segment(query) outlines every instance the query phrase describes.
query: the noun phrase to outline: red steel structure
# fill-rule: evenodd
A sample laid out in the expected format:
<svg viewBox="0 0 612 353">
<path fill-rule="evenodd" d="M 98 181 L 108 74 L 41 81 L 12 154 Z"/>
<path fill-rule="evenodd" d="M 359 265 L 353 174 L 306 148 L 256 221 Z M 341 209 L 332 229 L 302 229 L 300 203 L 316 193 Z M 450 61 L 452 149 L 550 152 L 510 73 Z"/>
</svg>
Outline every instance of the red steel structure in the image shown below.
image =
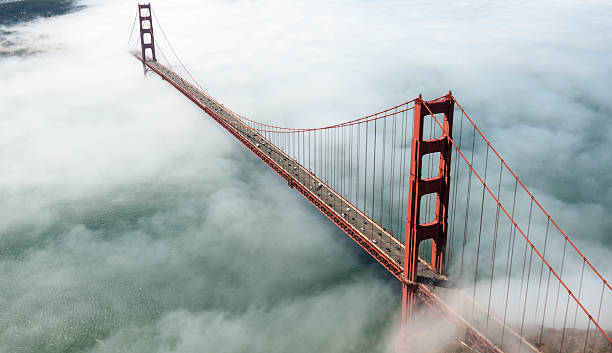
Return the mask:
<svg viewBox="0 0 612 353">
<path fill-rule="evenodd" d="M 145 61 L 150 61 L 154 62 L 158 60 L 156 58 L 155 47 L 153 29 L 153 25 L 151 8 L 150 4 L 138 4 L 138 13 L 140 32 L 141 56 Z M 145 74 L 147 67 L 143 63 L 143 67 L 145 70 Z M 148 52 L 151 55 L 147 55 Z"/>
<path fill-rule="evenodd" d="M 561 229 L 493 147 L 451 93 L 429 101 L 417 98 L 371 115 L 338 124 L 314 128 L 290 128 L 259 122 L 235 113 L 217 101 L 201 87 L 176 54 L 148 4 L 137 7 L 140 26 L 140 53 L 133 53 L 146 69 L 159 75 L 199 107 L 279 175 L 402 283 L 402 320 L 404 332 L 409 332 L 414 322 L 413 312 L 423 305 L 454 326 L 459 339 L 480 352 L 522 351 L 581 352 L 612 351 L 612 340 L 603 325 L 612 325 L 605 317 L 611 316 L 612 287 Z M 152 23 L 154 19 L 178 64 L 174 68 L 161 47 L 157 47 L 166 64 L 159 63 L 155 56 Z"/>
<path fill-rule="evenodd" d="M 428 239 L 432 239 L 431 267 L 439 274 L 445 275 L 444 260 L 446 249 L 448 221 L 448 206 L 450 186 L 451 155 L 452 149 L 451 145 L 454 104 L 450 91 L 448 95 L 439 100 L 426 102 L 420 97 L 414 103 L 414 117 L 412 145 L 411 149 L 412 155 L 410 167 L 410 175 L 408 200 L 408 220 L 406 230 L 406 240 L 404 269 L 405 279 L 402 286 L 402 321 L 404 322 L 412 317 L 415 295 L 413 289 L 417 279 L 418 249 L 421 242 Z M 424 118 L 429 115 L 443 113 L 443 125 L 442 134 L 439 138 L 424 140 Z M 423 195 L 436 193 L 435 217 L 433 221 L 423 224 L 421 222 L 421 200 Z M 426 179 L 422 178 L 423 156 L 439 152 L 440 158 L 437 175 Z"/>
</svg>

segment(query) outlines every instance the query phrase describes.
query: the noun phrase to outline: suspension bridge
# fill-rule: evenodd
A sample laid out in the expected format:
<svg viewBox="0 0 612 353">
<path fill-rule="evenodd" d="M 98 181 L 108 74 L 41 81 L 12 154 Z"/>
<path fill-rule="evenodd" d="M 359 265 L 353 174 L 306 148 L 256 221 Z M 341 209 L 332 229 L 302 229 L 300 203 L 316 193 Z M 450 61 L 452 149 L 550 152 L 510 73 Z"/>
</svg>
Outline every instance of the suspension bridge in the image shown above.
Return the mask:
<svg viewBox="0 0 612 353">
<path fill-rule="evenodd" d="M 459 338 L 473 349 L 482 352 L 612 352 L 612 316 L 610 284 L 560 227 L 512 170 L 451 93 L 428 101 L 419 97 L 376 113 L 333 125 L 315 128 L 283 127 L 250 119 L 232 111 L 208 94 L 183 64 L 165 35 L 150 4 L 138 7 L 130 39 L 139 38 L 139 49 L 131 53 L 142 62 L 144 71 L 157 74 L 200 108 L 265 163 L 385 268 L 402 284 L 402 331 L 410 331 L 416 306 L 425 306 L 455 327 Z M 165 46 L 155 43 L 153 23 L 161 31 Z M 176 59 L 174 67 L 166 54 Z M 161 54 L 164 64 L 157 60 L 157 53 Z"/>
</svg>

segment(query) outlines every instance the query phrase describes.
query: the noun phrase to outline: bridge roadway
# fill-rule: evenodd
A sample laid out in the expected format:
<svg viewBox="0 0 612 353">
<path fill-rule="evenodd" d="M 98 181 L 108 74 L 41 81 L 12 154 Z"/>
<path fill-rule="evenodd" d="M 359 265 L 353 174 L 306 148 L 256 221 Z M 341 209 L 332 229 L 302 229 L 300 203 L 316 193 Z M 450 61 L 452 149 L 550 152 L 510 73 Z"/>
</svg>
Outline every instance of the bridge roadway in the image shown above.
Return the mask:
<svg viewBox="0 0 612 353">
<path fill-rule="evenodd" d="M 332 211 L 333 215 L 325 214 L 329 217 L 341 218 L 346 225 L 350 225 L 356 236 L 361 238 L 378 251 L 380 255 L 389 263 L 385 267 L 392 267 L 394 275 L 399 278 L 403 272 L 404 254 L 404 245 L 396 239 L 392 235 L 336 192 L 324 182 L 269 141 L 261 134 L 247 125 L 221 104 L 206 95 L 194 86 L 163 65 L 156 62 L 147 62 L 148 66 L 159 74 L 163 78 L 185 93 L 208 113 L 212 113 L 214 118 L 219 122 L 251 150 L 255 149 L 259 158 L 263 154 L 278 168 L 274 170 L 287 180 L 289 186 L 298 189 L 299 185 L 307 193 L 311 202 L 315 201 L 321 206 L 325 205 L 327 211 Z M 435 276 L 433 272 L 423 265 L 422 271 L 424 275 Z"/>
<path fill-rule="evenodd" d="M 287 181 L 288 185 L 298 191 L 397 278 L 403 282 L 404 244 L 345 199 L 325 183 L 244 122 L 232 112 L 168 68 L 160 63 L 147 61 L 145 65 L 171 84 L 201 108 Z M 488 315 L 485 309 L 472 301 L 464 292 L 453 287 L 445 277 L 436 274 L 425 261 L 419 259 L 417 274 L 417 294 L 425 303 L 458 328 L 458 335 L 475 348 L 483 351 L 500 352 L 499 347 L 507 351 L 513 351 L 520 345 L 523 350 L 537 352 L 537 349 L 528 343 L 513 330 L 492 315 Z M 500 340 L 502 331 L 505 331 L 504 344 L 502 348 Z M 133 54 L 137 59 L 143 61 L 139 55 Z"/>
</svg>

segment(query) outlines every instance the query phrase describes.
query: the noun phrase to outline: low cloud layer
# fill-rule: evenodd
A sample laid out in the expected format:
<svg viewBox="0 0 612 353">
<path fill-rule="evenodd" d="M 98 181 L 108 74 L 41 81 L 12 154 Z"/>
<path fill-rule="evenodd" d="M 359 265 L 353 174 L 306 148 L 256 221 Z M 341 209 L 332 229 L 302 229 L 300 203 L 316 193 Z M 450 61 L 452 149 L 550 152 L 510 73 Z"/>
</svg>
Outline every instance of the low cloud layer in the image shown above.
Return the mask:
<svg viewBox="0 0 612 353">
<path fill-rule="evenodd" d="M 399 306 L 399 288 L 345 236 L 221 129 L 156 76 L 142 77 L 141 67 L 127 52 L 126 44 L 136 3 L 91 0 L 82 11 L 14 27 L 5 36 L 17 36 L 27 55 L 1 57 L 0 136 L 0 274 L 5 283 L 0 290 L 0 309 L 8 319 L 0 321 L 0 352 L 188 352 L 209 349 L 224 352 L 337 352 L 388 351 Z M 432 98 L 451 90 L 537 196 L 610 279 L 609 245 L 612 240 L 612 224 L 606 215 L 612 207 L 611 159 L 604 148 L 612 143 L 610 85 L 611 6 L 600 1 L 581 4 L 558 2 L 551 6 L 512 2 L 494 5 L 481 3 L 418 5 L 397 1 L 366 2 L 352 1 L 288 4 L 283 2 L 159 1 L 152 5 L 177 52 L 207 90 L 236 111 L 261 120 L 296 126 L 313 126 L 357 117 L 423 94 Z"/>
</svg>

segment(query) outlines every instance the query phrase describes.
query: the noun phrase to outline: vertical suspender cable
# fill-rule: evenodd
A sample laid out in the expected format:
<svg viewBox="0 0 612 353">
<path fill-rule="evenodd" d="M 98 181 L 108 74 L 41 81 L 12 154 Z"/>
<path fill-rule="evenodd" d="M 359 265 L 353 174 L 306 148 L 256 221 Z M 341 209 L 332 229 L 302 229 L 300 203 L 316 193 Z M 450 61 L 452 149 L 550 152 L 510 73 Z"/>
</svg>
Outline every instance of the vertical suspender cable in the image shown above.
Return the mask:
<svg viewBox="0 0 612 353">
<path fill-rule="evenodd" d="M 476 265 L 475 269 L 473 290 L 472 305 L 472 313 L 473 313 L 475 301 L 476 293 L 476 286 L 478 274 L 479 258 L 479 254 L 480 250 L 482 229 L 485 194 L 485 188 L 487 175 L 488 159 L 489 148 L 487 144 L 486 153 L 485 166 L 483 186 L 480 215 L 480 220 L 478 237 L 476 257 Z"/>
<path fill-rule="evenodd" d="M 496 251 L 499 221 L 500 209 L 499 204 L 496 207 L 496 215 L 494 229 L 494 236 L 491 259 L 491 272 L 489 294 L 488 298 L 487 313 L 486 325 L 485 332 L 485 336 L 488 331 L 489 318 L 490 314 L 490 310 L 492 295 L 492 286 L 494 277 L 495 265 Z M 500 162 L 500 170 L 498 184 L 497 198 L 500 199 L 501 186 L 502 178 L 503 167 L 503 163 Z"/>
<path fill-rule="evenodd" d="M 502 347 L 503 345 L 505 332 L 507 312 L 509 295 L 510 291 L 510 285 L 512 273 L 513 258 L 514 250 L 514 243 L 516 231 L 516 227 L 514 223 L 513 224 L 516 199 L 518 182 L 515 178 L 515 184 L 513 200 L 512 212 L 509 238 L 508 251 L 508 255 L 506 261 L 506 272 L 507 278 L 506 293 L 504 314 L 503 321 L 501 343 Z"/>
<path fill-rule="evenodd" d="M 396 138 L 396 111 L 392 116 L 393 120 L 392 135 L 391 149 L 392 147 L 391 154 L 391 174 L 390 181 L 391 179 L 390 192 L 389 220 L 389 226 L 391 234 L 395 236 L 396 232 L 394 231 L 393 214 L 394 208 L 393 210 L 394 202 L 394 189 L 395 159 L 395 152 L 396 148 L 395 144 Z M 391 242 L 391 238 L 389 238 L 389 247 L 391 248 L 392 244 Z M 395 110 L 397 111 L 397 107 Z"/>
<path fill-rule="evenodd" d="M 468 177 L 468 181 L 466 197 L 466 209 L 465 214 L 464 229 L 462 249 L 461 260 L 460 273 L 459 277 L 461 280 L 464 266 L 464 260 L 465 248 L 467 240 L 467 235 L 469 216 L 469 211 L 471 188 L 471 177 L 474 171 L 469 171 Z M 472 144 L 471 159 L 470 165 L 473 165 L 474 154 L 475 136 L 475 129 L 474 132 Z"/>
<path fill-rule="evenodd" d="M 384 210 L 383 206 L 384 202 L 385 180 L 385 172 L 386 150 L 386 130 L 387 120 L 385 117 L 383 120 L 383 131 L 382 150 L 382 154 L 381 177 L 381 190 L 380 217 L 379 224 L 383 227 L 385 227 L 384 218 Z"/>
<path fill-rule="evenodd" d="M 553 318 L 553 322 L 552 327 L 554 328 L 556 320 L 559 296 L 560 292 L 561 282 L 558 282 L 558 288 L 557 293 Z M 565 241 L 563 251 L 561 268 L 560 275 L 559 277 L 562 278 L 564 268 L 565 258 L 566 251 L 567 241 Z"/>
<path fill-rule="evenodd" d="M 544 263 L 545 262 L 541 262 L 540 277 L 539 275 L 538 286 L 538 292 L 536 302 L 536 306 L 535 311 L 534 320 L 537 320 L 537 316 L 539 307 L 539 302 L 542 278 Z M 550 218 L 547 218 L 547 222 L 546 227 L 544 245 L 543 254 L 544 258 L 546 256 L 547 246 L 547 241 L 550 222 Z"/>
<path fill-rule="evenodd" d="M 447 268 L 449 268 L 451 263 L 452 255 L 454 251 L 454 242 L 455 234 L 454 230 L 456 218 L 456 201 L 458 192 L 457 188 L 458 182 L 458 166 L 459 160 L 458 155 L 455 159 L 454 178 L 453 191 L 452 208 L 450 232 L 450 238 L 449 255 L 446 257 L 448 261 Z M 462 142 L 463 116 L 464 115 L 462 111 L 460 122 L 459 142 L 458 150 L 461 150 Z"/>
<path fill-rule="evenodd" d="M 365 133 L 365 158 L 364 179 L 364 213 L 368 215 L 367 206 L 367 182 L 369 166 L 368 163 L 368 143 L 369 137 L 368 132 L 369 122 L 366 122 Z"/>
</svg>

